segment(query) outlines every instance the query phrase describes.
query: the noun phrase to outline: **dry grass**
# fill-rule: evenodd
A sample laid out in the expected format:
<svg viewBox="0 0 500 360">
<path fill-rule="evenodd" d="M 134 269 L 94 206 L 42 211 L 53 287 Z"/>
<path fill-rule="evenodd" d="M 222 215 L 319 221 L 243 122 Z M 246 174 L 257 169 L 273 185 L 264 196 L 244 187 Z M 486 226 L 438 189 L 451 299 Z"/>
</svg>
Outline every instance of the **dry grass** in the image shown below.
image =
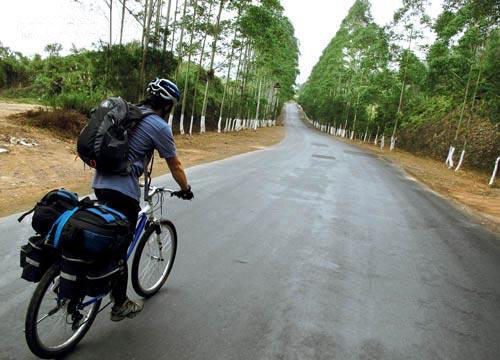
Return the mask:
<svg viewBox="0 0 500 360">
<path fill-rule="evenodd" d="M 22 125 L 27 125 L 49 130 L 61 137 L 72 139 L 77 137 L 83 127 L 87 122 L 87 118 L 80 113 L 74 111 L 58 110 L 49 110 L 40 107 L 20 114 L 12 114 L 9 118 L 12 122 L 16 122 Z"/>
</svg>

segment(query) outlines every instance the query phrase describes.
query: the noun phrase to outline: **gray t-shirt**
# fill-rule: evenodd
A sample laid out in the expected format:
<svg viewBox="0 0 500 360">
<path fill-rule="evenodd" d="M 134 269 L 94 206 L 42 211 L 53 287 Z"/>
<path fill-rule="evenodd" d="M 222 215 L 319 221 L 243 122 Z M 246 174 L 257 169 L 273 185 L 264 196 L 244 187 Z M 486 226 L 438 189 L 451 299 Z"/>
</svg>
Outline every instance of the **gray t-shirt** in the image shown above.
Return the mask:
<svg viewBox="0 0 500 360">
<path fill-rule="evenodd" d="M 151 157 L 156 148 L 161 158 L 167 159 L 176 156 L 176 149 L 171 127 L 167 122 L 157 115 L 153 114 L 146 117 L 135 126 L 129 133 L 129 153 L 128 157 L 132 165 L 132 170 L 130 174 L 126 176 L 116 175 L 104 175 L 96 171 L 93 182 L 93 189 L 112 189 L 120 192 L 139 201 L 141 194 L 138 179 L 144 173 L 145 160 Z"/>
</svg>

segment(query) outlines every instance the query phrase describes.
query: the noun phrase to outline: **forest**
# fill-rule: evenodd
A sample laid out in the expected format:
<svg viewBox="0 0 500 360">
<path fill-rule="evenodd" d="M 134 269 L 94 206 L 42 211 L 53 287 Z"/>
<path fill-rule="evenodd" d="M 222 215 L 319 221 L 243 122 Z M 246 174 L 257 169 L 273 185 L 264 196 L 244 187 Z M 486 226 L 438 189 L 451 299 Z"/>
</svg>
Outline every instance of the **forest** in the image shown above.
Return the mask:
<svg viewBox="0 0 500 360">
<path fill-rule="evenodd" d="M 172 79 L 177 83 L 183 95 L 171 121 L 175 131 L 184 134 L 210 129 L 219 131 L 243 124 L 248 125 L 248 120 L 275 120 L 284 102 L 293 96 L 295 80 L 298 73 L 298 45 L 293 26 L 285 15 L 279 0 L 262 0 L 258 2 L 246 0 L 102 0 L 109 14 L 109 41 L 98 40 L 91 49 L 79 49 L 73 46 L 68 55 L 62 56 L 62 46 L 57 43 L 46 45 L 44 54 L 27 57 L 0 44 L 0 96 L 38 101 L 57 109 L 76 111 L 86 114 L 103 99 L 110 96 L 121 96 L 131 102 L 138 102 L 144 95 L 145 84 L 157 76 Z M 127 43 L 122 42 L 126 19 L 139 26 L 138 40 Z M 113 12 L 119 12 L 121 20 L 119 42 L 113 44 L 112 24 Z M 87 0 L 75 1 L 83 4 Z"/>
<path fill-rule="evenodd" d="M 500 32 L 499 28 L 500 2 L 493 0 L 443 0 L 443 11 L 434 19 L 428 14 L 429 0 L 404 0 L 401 7 L 395 12 L 391 23 L 384 27 L 377 25 L 372 18 L 369 0 L 356 0 L 333 38 L 325 49 L 307 81 L 300 89 L 298 100 L 310 118 L 341 136 L 374 142 L 379 145 L 385 140 L 391 150 L 396 147 L 442 160 L 448 158 L 448 166 L 457 170 L 462 166 L 490 171 L 500 153 Z"/>
</svg>

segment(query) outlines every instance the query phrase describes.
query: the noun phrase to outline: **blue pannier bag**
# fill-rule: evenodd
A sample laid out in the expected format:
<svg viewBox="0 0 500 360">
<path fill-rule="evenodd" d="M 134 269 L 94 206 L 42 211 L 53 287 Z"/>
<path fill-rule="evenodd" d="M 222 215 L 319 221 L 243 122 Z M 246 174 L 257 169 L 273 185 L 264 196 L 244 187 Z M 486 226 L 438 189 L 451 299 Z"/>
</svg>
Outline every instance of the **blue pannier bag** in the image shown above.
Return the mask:
<svg viewBox="0 0 500 360">
<path fill-rule="evenodd" d="M 65 212 L 56 220 L 47 236 L 47 243 L 52 245 L 53 247 L 74 252 L 84 253 L 92 259 L 98 259 L 102 256 L 107 256 L 124 252 L 127 244 L 127 238 L 129 235 L 129 223 L 126 217 L 121 213 L 109 207 L 87 199 L 81 200 L 81 205 Z"/>
</svg>

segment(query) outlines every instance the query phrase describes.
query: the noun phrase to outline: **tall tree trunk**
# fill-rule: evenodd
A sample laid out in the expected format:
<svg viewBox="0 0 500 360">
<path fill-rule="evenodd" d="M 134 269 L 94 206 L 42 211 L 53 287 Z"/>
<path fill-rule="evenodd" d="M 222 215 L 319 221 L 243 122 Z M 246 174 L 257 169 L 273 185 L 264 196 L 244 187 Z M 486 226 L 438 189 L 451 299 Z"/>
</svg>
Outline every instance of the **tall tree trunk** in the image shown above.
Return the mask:
<svg viewBox="0 0 500 360">
<path fill-rule="evenodd" d="M 466 127 L 466 134 L 465 134 L 463 147 L 459 162 L 455 170 L 456 172 L 459 171 L 463 162 L 464 158 L 470 130 L 470 125 L 471 119 L 473 115 L 477 93 L 478 88 L 482 72 L 482 61 L 484 53 L 483 53 L 480 58 L 479 63 L 479 69 L 473 94 L 471 108 L 470 106 L 469 114 Z M 476 47 L 476 55 L 477 57 L 477 52 L 478 50 Z"/>
<path fill-rule="evenodd" d="M 190 66 L 194 36 L 195 31 L 194 30 L 196 21 L 197 9 L 197 1 L 199 0 L 194 0 L 193 9 L 193 15 L 191 27 L 190 41 L 188 51 L 188 58 L 184 85 L 181 111 L 180 126 L 180 130 L 181 134 L 184 134 L 184 123 L 185 111 L 186 107 L 187 95 L 189 88 L 189 76 Z"/>
<path fill-rule="evenodd" d="M 262 83 L 262 79 L 259 80 L 259 85 L 257 99 L 256 115 L 255 120 L 254 131 L 256 130 L 258 121 L 259 121 L 260 109 L 260 102 Z M 265 118 L 264 120 L 266 120 Z"/>
<path fill-rule="evenodd" d="M 405 86 L 406 84 L 406 76 L 408 64 L 408 52 L 410 51 L 413 34 L 413 29 L 412 27 L 406 55 L 402 82 L 399 103 L 396 118 L 395 124 L 391 138 L 391 146 L 390 148 L 391 152 L 394 148 L 395 144 L 395 139 L 398 123 L 399 118 L 402 116 L 402 106 Z"/>
<path fill-rule="evenodd" d="M 236 117 L 240 119 L 243 118 L 243 111 L 244 113 L 243 103 L 245 92 L 246 87 L 248 79 L 251 59 L 252 58 L 251 54 L 250 47 L 248 44 L 246 50 L 243 65 L 242 78 L 240 89 L 240 102 L 238 105 L 238 109 L 236 113 Z"/>
<path fill-rule="evenodd" d="M 184 31 L 185 27 L 184 24 L 188 0 L 185 0 L 184 4 L 183 13 L 181 20 L 181 33 L 179 43 L 178 58 L 179 56 L 179 63 L 176 69 L 175 77 L 176 83 L 178 79 L 179 68 L 182 66 L 183 58 L 183 43 Z"/>
<path fill-rule="evenodd" d="M 147 21 L 145 31 L 143 51 L 141 65 L 140 75 L 140 79 L 141 91 L 144 86 L 145 82 L 145 66 L 149 44 L 150 36 L 149 37 L 152 16 L 153 10 L 153 0 L 149 0 L 148 8 L 145 14 L 145 17 L 147 17 Z"/>
<path fill-rule="evenodd" d="M 234 116 L 234 101 L 237 89 L 237 87 L 236 86 L 241 74 L 241 67 L 244 50 L 246 46 L 242 40 L 240 51 L 238 62 L 237 70 L 235 78 L 235 85 L 232 89 L 230 94 L 230 98 L 228 110 L 228 120 L 226 120 L 226 131 L 231 131 L 231 123 Z M 229 120 L 229 124 L 228 126 L 228 122 Z"/>
<path fill-rule="evenodd" d="M 179 0 L 176 0 L 176 2 L 174 14 L 174 19 L 172 27 L 172 33 L 171 50 L 172 55 L 174 52 L 175 34 L 177 25 L 177 21 L 178 5 Z"/>
<path fill-rule="evenodd" d="M 351 141 L 354 133 L 356 128 L 355 129 L 356 123 L 358 110 L 359 104 L 360 93 L 358 91 L 358 95 L 355 107 L 355 113 L 353 123 L 353 128 L 351 136 Z"/>
<path fill-rule="evenodd" d="M 120 30 L 120 37 L 119 44 L 122 45 L 123 33 L 124 24 L 125 12 L 126 7 L 125 6 L 126 0 L 123 0 L 122 7 L 121 23 Z"/>
<path fill-rule="evenodd" d="M 109 7 L 110 13 L 109 26 L 110 24 L 109 33 L 109 47 L 111 50 L 112 44 L 112 14 L 113 4 L 113 0 L 110 0 Z"/>
<path fill-rule="evenodd" d="M 162 1 L 164 0 L 157 0 L 156 18 L 155 23 L 155 45 L 157 45 L 159 44 L 160 24 L 161 13 Z"/>
<path fill-rule="evenodd" d="M 196 105 L 197 93 L 197 86 L 199 79 L 200 70 L 203 64 L 203 60 L 205 52 L 206 41 L 208 36 L 208 27 L 210 22 L 212 9 L 213 5 L 213 2 L 210 2 L 209 11 L 208 13 L 207 24 L 203 41 L 197 70 L 196 71 L 195 82 L 195 86 L 193 100 L 193 105 L 192 106 L 193 110 L 190 123 L 189 132 L 190 136 L 192 134 L 192 130 L 194 119 Z"/>
<path fill-rule="evenodd" d="M 148 15 L 149 3 L 150 1 L 152 2 L 153 0 L 146 0 L 145 2 L 144 9 L 143 21 L 142 26 L 143 30 L 142 34 L 141 47 L 144 48 L 144 43 L 146 34 L 147 20 Z"/>
<path fill-rule="evenodd" d="M 226 77 L 226 81 L 224 86 L 223 97 L 221 102 L 220 113 L 219 111 L 218 129 L 219 134 L 221 131 L 221 126 L 223 115 L 225 100 L 228 89 L 230 78 L 230 76 L 234 54 L 234 48 L 233 44 L 237 37 L 237 30 L 235 30 L 233 38 L 231 42 L 231 51 L 229 59 L 228 71 Z M 240 16 L 240 12 L 239 10 L 238 15 L 238 16 L 235 22 L 238 23 Z M 227 124 L 227 119 L 226 122 Z"/>
<path fill-rule="evenodd" d="M 166 18 L 164 31 L 163 36 L 163 41 L 162 54 L 165 55 L 166 51 L 167 42 L 169 23 L 170 19 L 171 5 L 171 1 L 173 0 L 169 0 L 168 3 L 167 16 Z"/>
<path fill-rule="evenodd" d="M 209 73 L 207 79 L 205 90 L 200 123 L 200 133 L 205 133 L 205 119 L 207 106 L 208 94 L 209 85 L 213 76 L 214 69 L 213 68 L 215 56 L 217 42 L 219 37 L 220 29 L 219 30 L 220 24 L 220 20 L 225 0 L 220 0 L 219 9 L 216 24 L 216 30 L 214 38 L 212 44 L 212 51 L 209 69 Z"/>
<path fill-rule="evenodd" d="M 462 106 L 458 125 L 456 131 L 454 139 L 455 142 L 458 138 L 459 133 L 464 114 L 465 108 L 467 102 L 470 85 L 471 76 L 473 68 L 474 62 L 472 62 L 470 66 L 469 73 L 466 86 L 463 103 Z M 477 48 L 477 47 L 476 47 L 475 52 L 476 54 Z"/>
</svg>

